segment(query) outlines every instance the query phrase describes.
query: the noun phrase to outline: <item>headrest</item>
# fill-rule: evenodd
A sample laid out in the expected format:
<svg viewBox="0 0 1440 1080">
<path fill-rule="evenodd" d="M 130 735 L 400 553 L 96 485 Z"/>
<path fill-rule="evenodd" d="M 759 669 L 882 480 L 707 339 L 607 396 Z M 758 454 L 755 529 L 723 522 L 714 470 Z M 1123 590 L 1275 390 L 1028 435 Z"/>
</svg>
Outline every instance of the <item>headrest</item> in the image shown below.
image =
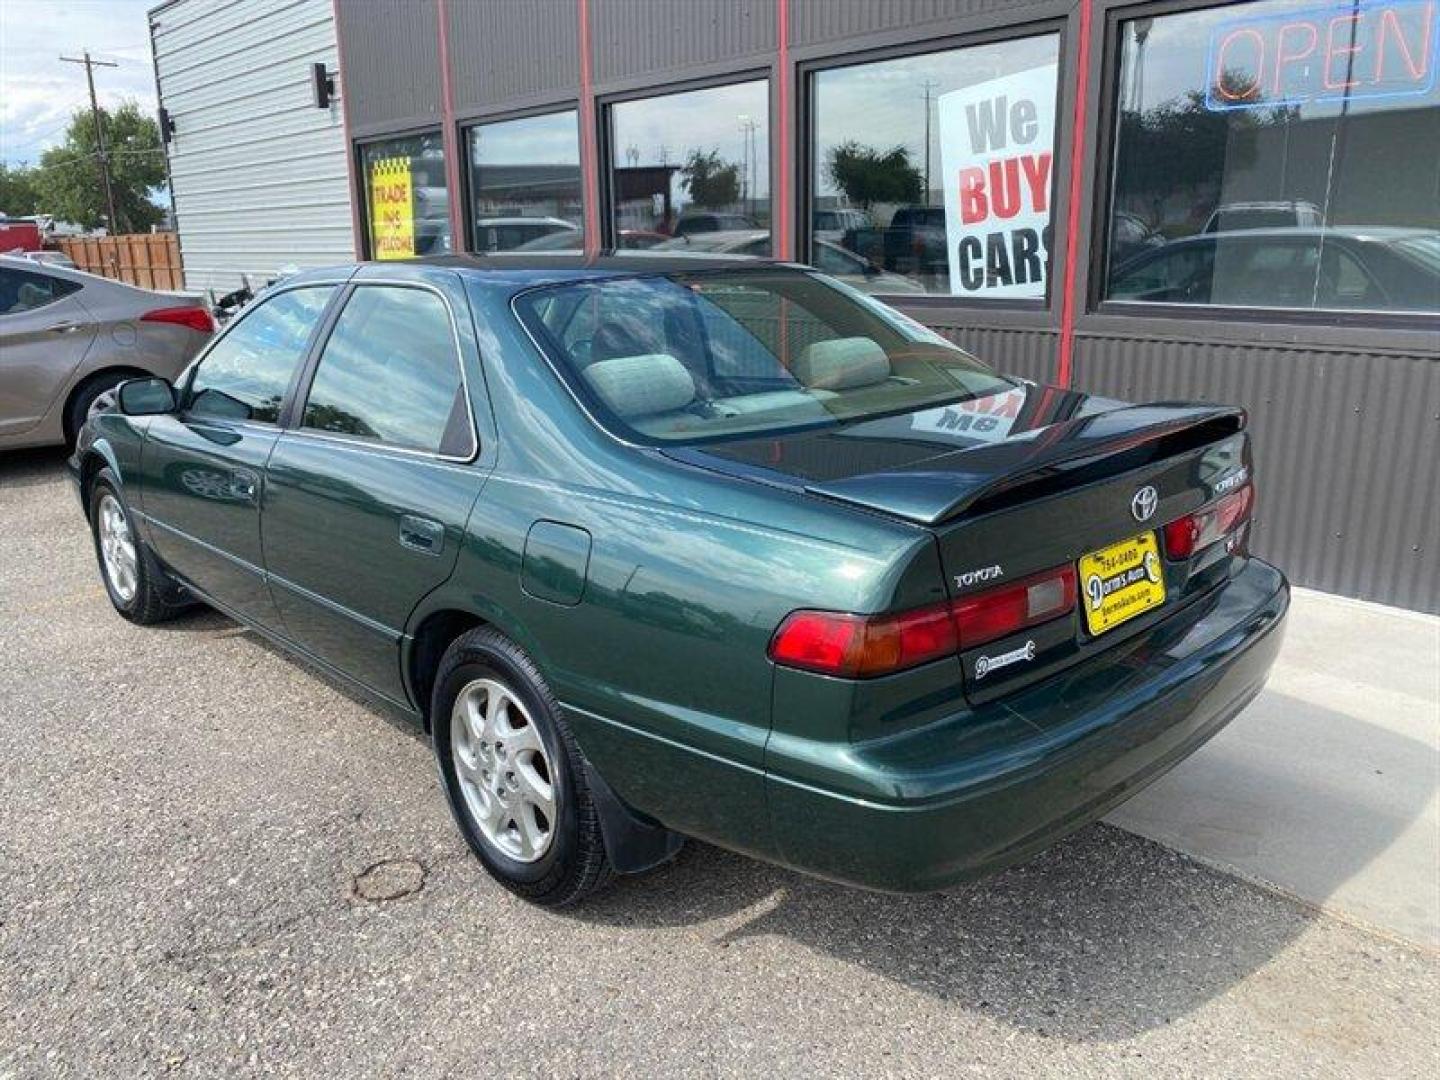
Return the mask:
<svg viewBox="0 0 1440 1080">
<path fill-rule="evenodd" d="M 804 386 L 813 389 L 842 390 L 872 385 L 883 381 L 891 375 L 889 359 L 879 344 L 868 337 L 846 337 L 816 342 L 806 347 L 792 365 L 791 372 Z"/>
<path fill-rule="evenodd" d="M 596 362 L 583 369 L 583 375 L 607 406 L 619 417 L 628 419 L 678 410 L 688 406 L 695 399 L 695 384 L 689 371 L 672 355 L 659 353 L 611 358 Z"/>
</svg>

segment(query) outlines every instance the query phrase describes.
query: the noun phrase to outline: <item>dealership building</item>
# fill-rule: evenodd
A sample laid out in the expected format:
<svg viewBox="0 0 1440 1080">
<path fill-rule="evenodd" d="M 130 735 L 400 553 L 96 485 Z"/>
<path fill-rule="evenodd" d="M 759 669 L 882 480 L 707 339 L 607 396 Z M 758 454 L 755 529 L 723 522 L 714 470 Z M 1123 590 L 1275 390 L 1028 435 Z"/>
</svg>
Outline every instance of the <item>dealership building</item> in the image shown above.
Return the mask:
<svg viewBox="0 0 1440 1080">
<path fill-rule="evenodd" d="M 186 285 L 220 291 L 296 266 L 452 252 L 677 249 L 770 255 L 809 263 L 891 303 L 1007 373 L 1130 400 L 1200 399 L 1242 404 L 1251 412 L 1260 498 L 1253 547 L 1304 587 L 1440 613 L 1440 0 L 1256 0 L 1227 4 L 1169 0 L 478 0 L 168 0 L 149 15 Z M 1003 434 L 1006 416 L 974 417 Z"/>
</svg>

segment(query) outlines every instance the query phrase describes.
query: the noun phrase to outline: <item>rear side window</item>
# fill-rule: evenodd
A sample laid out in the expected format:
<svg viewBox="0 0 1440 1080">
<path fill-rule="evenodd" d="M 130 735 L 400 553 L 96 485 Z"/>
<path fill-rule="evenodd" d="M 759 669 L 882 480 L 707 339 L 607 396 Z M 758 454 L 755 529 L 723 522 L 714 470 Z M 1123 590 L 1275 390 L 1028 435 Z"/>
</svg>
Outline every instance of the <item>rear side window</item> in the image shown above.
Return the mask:
<svg viewBox="0 0 1440 1080">
<path fill-rule="evenodd" d="M 45 306 L 79 290 L 80 284 L 43 274 L 7 268 L 0 268 L 0 315 L 15 314 Z"/>
<path fill-rule="evenodd" d="M 366 439 L 398 447 L 466 457 L 474 449 L 450 316 L 444 301 L 425 289 L 384 286 L 360 286 L 347 302 L 321 354 L 304 412 L 302 426 L 309 429 Z"/>
<path fill-rule="evenodd" d="M 215 344 L 196 369 L 188 390 L 187 409 L 192 415 L 211 416 L 276 423 L 282 402 L 333 291 L 331 286 L 294 289 L 261 301 Z"/>
</svg>

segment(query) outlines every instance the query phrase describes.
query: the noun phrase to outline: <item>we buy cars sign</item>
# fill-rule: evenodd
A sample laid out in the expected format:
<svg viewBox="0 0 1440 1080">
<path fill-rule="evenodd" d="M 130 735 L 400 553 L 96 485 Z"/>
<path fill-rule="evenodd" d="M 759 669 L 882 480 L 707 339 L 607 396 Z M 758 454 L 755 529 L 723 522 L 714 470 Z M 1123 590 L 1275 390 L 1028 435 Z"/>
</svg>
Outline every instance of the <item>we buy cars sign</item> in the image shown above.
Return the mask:
<svg viewBox="0 0 1440 1080">
<path fill-rule="evenodd" d="M 1058 66 L 1052 63 L 943 94 L 937 100 L 951 292 L 958 295 L 1004 298 L 1044 298 L 1046 287 L 1053 164 L 1054 120 Z"/>
</svg>

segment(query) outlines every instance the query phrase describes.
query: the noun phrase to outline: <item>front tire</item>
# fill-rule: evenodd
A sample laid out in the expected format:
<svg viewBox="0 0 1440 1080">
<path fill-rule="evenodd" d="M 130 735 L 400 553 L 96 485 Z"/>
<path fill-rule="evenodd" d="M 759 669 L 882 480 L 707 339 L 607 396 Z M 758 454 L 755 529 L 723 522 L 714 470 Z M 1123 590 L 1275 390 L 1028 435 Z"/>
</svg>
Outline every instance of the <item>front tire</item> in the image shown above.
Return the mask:
<svg viewBox="0 0 1440 1080">
<path fill-rule="evenodd" d="M 112 604 L 121 616 L 138 625 L 149 625 L 166 620 L 188 605 L 176 599 L 175 591 L 141 539 L 114 474 L 107 467 L 96 475 L 89 492 L 89 519 L 102 581 Z"/>
<path fill-rule="evenodd" d="M 612 878 L 595 806 L 585 781 L 580 752 L 554 698 L 533 662 L 518 646 L 490 627 L 465 633 L 452 644 L 441 661 L 432 698 L 432 738 L 442 782 L 454 818 L 475 856 L 501 885 L 535 904 L 554 907 L 577 903 Z"/>
</svg>

